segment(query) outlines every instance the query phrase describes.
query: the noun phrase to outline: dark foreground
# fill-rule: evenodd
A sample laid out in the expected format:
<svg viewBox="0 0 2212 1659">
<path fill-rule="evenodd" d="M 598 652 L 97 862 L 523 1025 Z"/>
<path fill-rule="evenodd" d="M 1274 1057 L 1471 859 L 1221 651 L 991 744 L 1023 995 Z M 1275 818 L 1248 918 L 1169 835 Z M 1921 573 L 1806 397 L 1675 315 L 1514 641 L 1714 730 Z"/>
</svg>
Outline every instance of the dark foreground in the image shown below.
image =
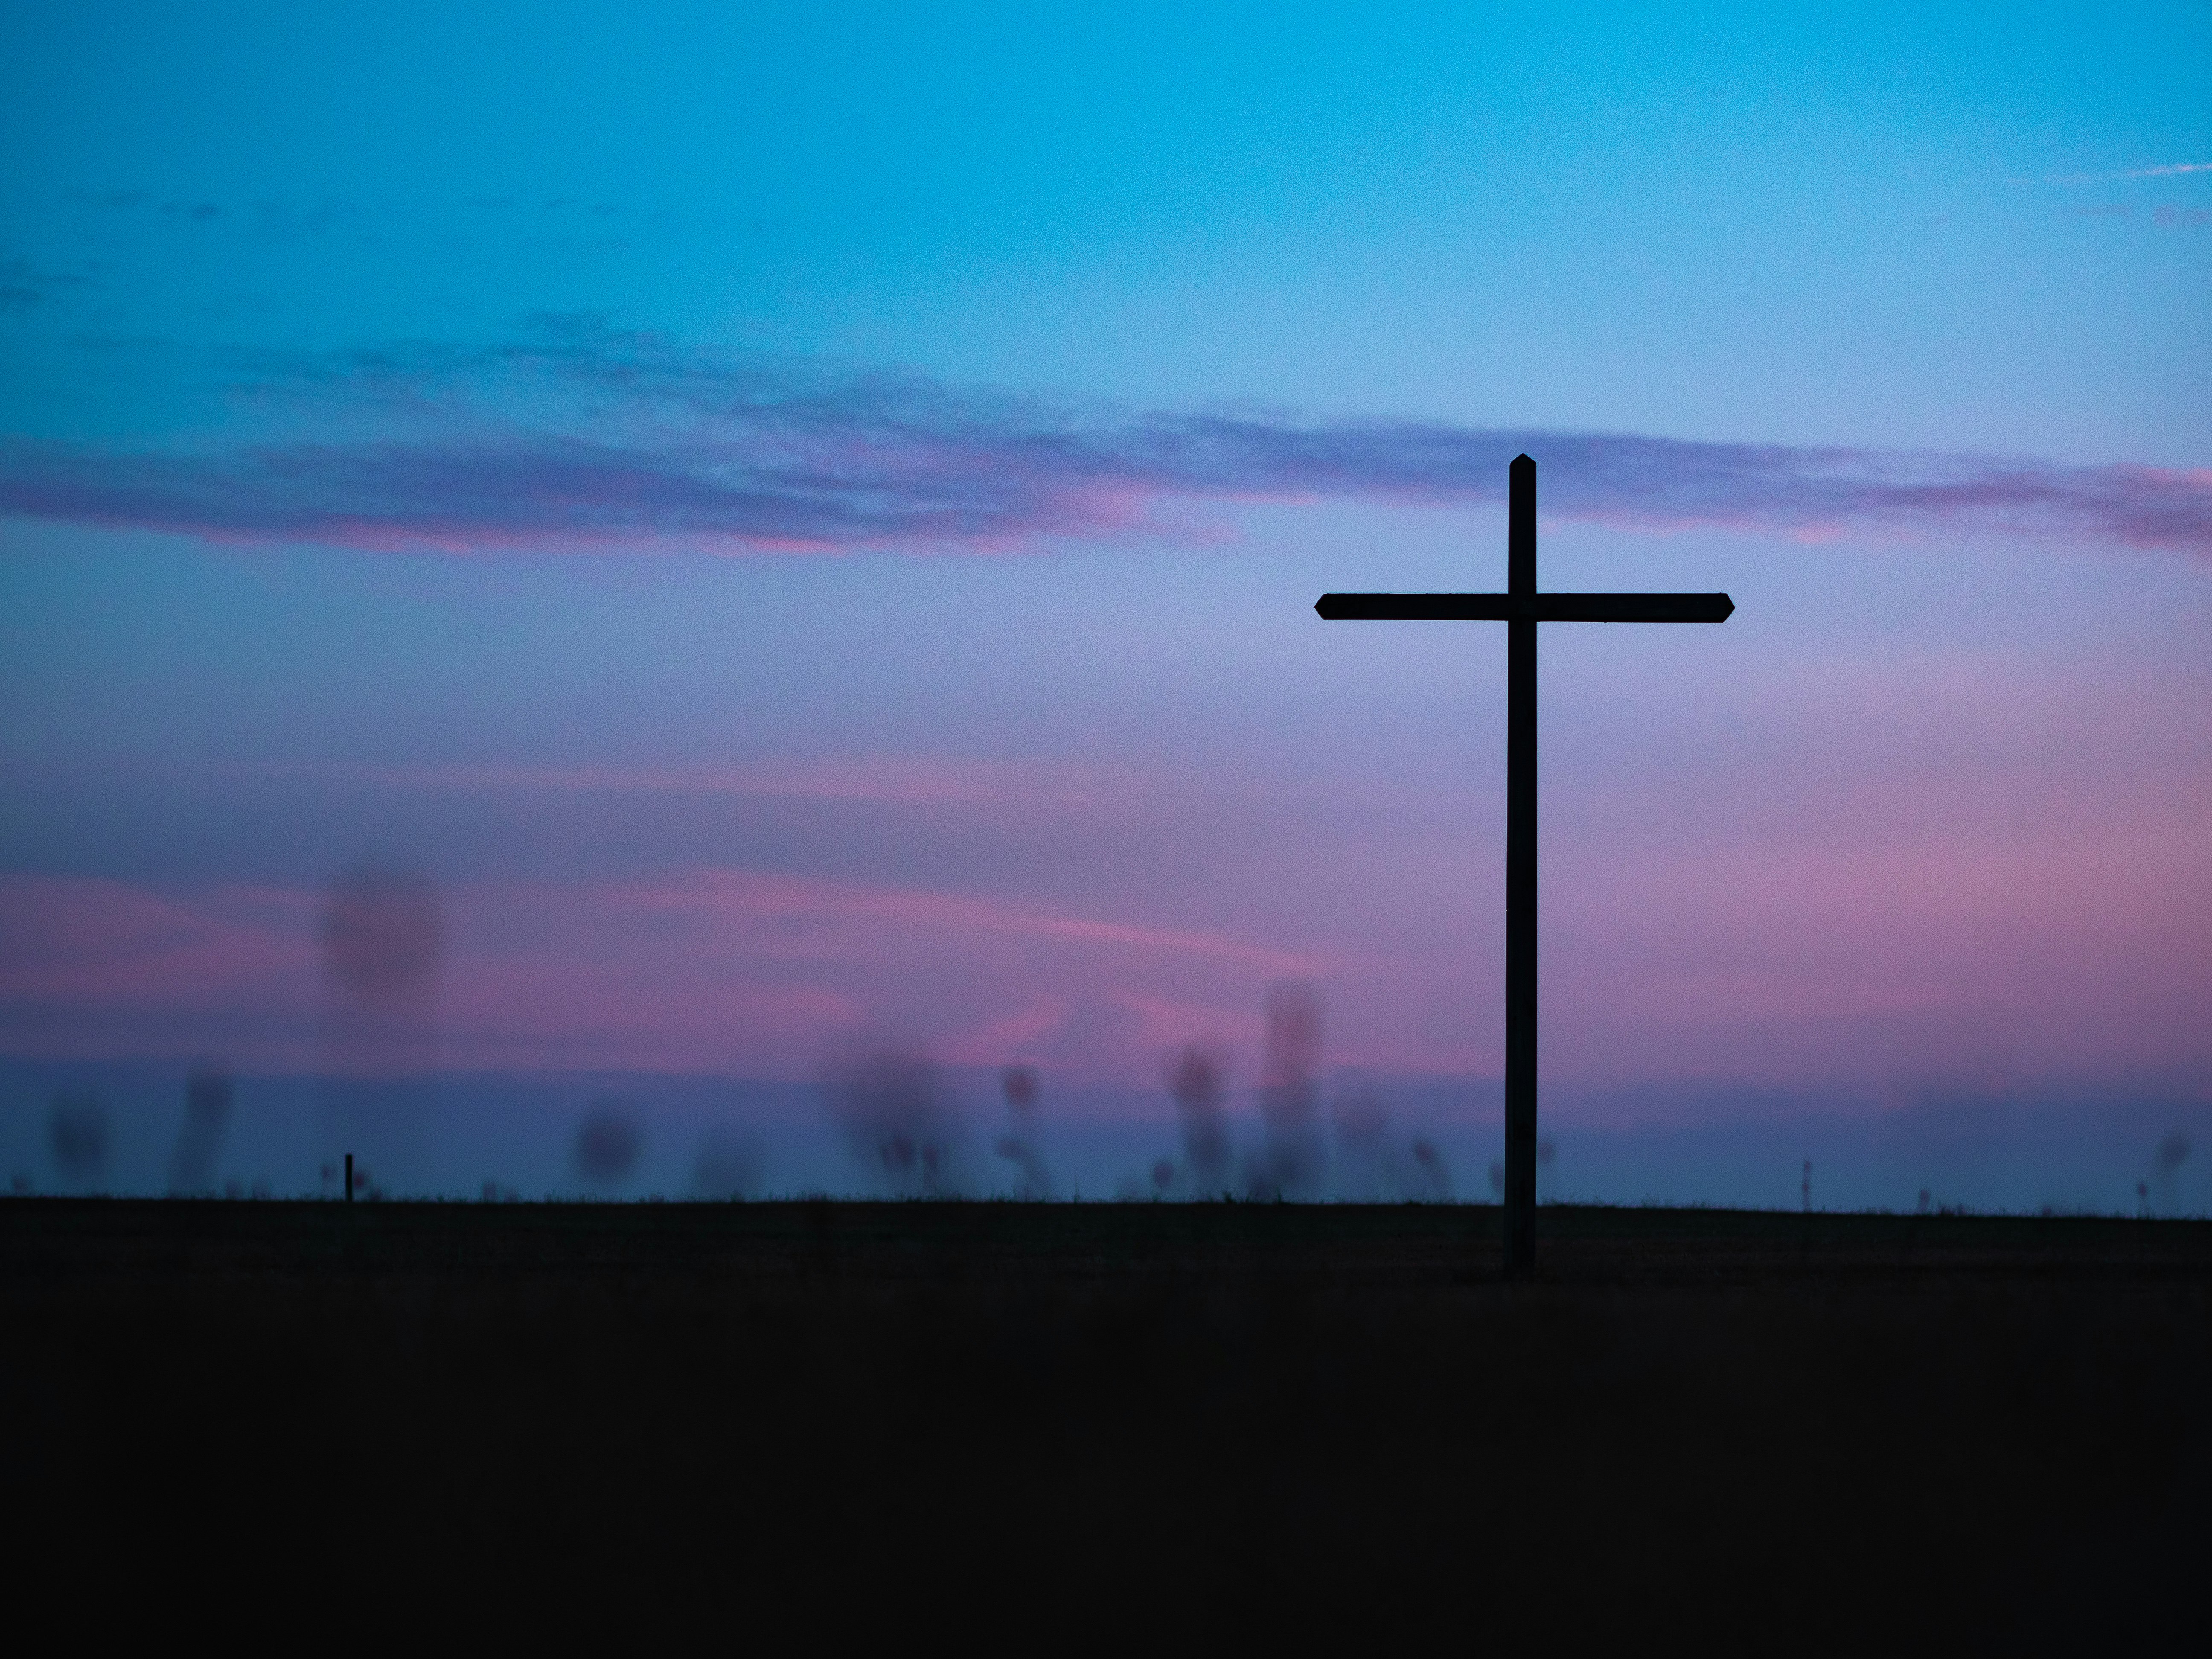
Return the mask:
<svg viewBox="0 0 2212 1659">
<path fill-rule="evenodd" d="M 1499 1284 L 1495 1210 L 1444 1207 L 945 1204 L 480 1206 L 21 1200 L 0 1203 L 4 1482 L 12 1513 L 38 1522 L 11 1557 L 20 1586 L 98 1582 L 87 1618 L 124 1610 L 134 1595 L 246 1615 L 275 1586 L 427 1626 L 464 1602 L 507 1625 L 612 1613 L 637 1626 L 703 1610 L 734 1636 L 793 1614 L 827 1634 L 850 1625 L 1168 1639 L 1358 1627 L 1475 1642 L 1517 1627 L 1663 1644 L 1725 1631 L 1779 1647 L 1859 1632 L 1910 1642 L 2202 1635 L 2212 1448 L 2212 1224 L 2074 1219 L 1838 1217 L 1553 1208 L 1540 1215 L 1539 1283 Z"/>
</svg>

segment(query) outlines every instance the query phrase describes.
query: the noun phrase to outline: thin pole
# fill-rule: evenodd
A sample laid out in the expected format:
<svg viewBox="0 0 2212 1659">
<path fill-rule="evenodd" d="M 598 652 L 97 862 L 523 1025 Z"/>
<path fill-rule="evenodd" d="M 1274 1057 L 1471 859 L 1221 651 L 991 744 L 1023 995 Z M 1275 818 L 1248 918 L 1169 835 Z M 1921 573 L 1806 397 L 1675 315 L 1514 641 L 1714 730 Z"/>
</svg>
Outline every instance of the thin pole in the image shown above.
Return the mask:
<svg viewBox="0 0 2212 1659">
<path fill-rule="evenodd" d="M 349 1152 L 344 1155 L 344 1201 L 352 1202 L 354 1196 L 354 1155 Z"/>
<path fill-rule="evenodd" d="M 1536 588 L 1536 467 L 1525 453 L 1510 464 L 1509 506 L 1509 594 L 1512 599 L 1530 601 L 1531 614 L 1511 616 L 1509 621 L 1505 1092 L 1505 1147 L 1504 1207 L 1504 1270 L 1507 1278 L 1526 1279 L 1534 1270 L 1537 1123 L 1537 625 L 1532 611 Z"/>
</svg>

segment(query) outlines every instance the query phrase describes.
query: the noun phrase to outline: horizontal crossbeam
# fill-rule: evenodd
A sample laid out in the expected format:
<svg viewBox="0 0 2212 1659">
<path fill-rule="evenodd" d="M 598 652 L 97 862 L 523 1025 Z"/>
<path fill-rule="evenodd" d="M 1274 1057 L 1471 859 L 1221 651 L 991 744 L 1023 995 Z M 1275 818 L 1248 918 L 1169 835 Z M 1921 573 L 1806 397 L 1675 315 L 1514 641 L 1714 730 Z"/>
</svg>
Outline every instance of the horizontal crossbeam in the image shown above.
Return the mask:
<svg viewBox="0 0 2212 1659">
<path fill-rule="evenodd" d="M 1721 623 L 1731 615 L 1735 606 L 1728 593 L 1586 593 L 1550 592 L 1519 598 L 1505 593 L 1332 593 L 1323 595 L 1314 608 L 1322 619 L 1588 622 Z"/>
</svg>

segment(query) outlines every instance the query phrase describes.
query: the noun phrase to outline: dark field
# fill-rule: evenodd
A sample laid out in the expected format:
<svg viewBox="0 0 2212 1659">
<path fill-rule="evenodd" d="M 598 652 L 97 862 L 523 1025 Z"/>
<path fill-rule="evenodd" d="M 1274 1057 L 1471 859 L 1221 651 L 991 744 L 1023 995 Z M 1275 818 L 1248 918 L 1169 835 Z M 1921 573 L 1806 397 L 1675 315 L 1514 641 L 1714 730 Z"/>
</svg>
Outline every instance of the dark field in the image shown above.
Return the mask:
<svg viewBox="0 0 2212 1659">
<path fill-rule="evenodd" d="M 398 1613 L 470 1599 L 497 1618 L 614 1612 L 641 1624 L 704 1609 L 734 1630 L 793 1613 L 820 1627 L 1004 1615 L 1008 1633 L 1299 1633 L 1333 1622 L 1468 1642 L 1515 1626 L 1665 1643 L 1730 1629 L 1768 1644 L 1821 1644 L 1850 1631 L 1902 1642 L 2203 1636 L 2212 1480 L 2212 1223 L 1546 1208 L 1537 1284 L 1498 1283 L 1497 1212 L 1480 1207 L 953 1203 L 505 1206 L 12 1200 L 3 1204 L 5 1480 L 15 1515 L 49 1517 L 12 1555 L 26 1587 L 98 1577 L 112 1605 L 160 1579 L 176 1607 L 248 1603 L 259 1583 L 340 1586 Z"/>
</svg>

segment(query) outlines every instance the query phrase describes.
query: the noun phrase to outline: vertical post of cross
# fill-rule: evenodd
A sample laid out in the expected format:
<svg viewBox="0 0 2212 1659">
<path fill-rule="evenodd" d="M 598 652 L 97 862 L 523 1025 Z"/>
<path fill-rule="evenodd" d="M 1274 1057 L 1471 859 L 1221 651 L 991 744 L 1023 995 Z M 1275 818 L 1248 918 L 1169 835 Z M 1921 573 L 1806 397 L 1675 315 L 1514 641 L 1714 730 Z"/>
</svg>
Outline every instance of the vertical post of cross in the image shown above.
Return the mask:
<svg viewBox="0 0 2212 1659">
<path fill-rule="evenodd" d="M 1504 1108 L 1504 1270 L 1508 1278 L 1525 1278 L 1533 1271 L 1537 1140 L 1537 734 L 1536 467 L 1525 453 L 1511 462 L 1509 477 L 1509 654 Z"/>
</svg>

